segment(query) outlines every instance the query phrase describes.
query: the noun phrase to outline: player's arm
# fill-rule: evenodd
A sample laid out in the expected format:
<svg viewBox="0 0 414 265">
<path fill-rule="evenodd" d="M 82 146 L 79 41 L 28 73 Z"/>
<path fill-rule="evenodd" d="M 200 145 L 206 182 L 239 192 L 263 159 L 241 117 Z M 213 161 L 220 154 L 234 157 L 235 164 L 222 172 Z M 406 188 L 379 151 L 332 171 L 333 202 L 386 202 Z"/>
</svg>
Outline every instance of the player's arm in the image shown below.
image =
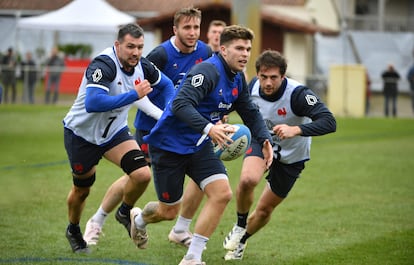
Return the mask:
<svg viewBox="0 0 414 265">
<path fill-rule="evenodd" d="M 85 107 L 87 112 L 105 112 L 130 104 L 139 98 L 138 93 L 134 90 L 129 91 L 129 92 L 113 96 L 109 95 L 109 85 L 114 79 L 116 75 L 116 67 L 114 62 L 107 56 L 102 55 L 94 59 L 88 67 L 85 74 L 88 81 L 86 88 Z"/>
<path fill-rule="evenodd" d="M 144 58 L 141 59 L 141 64 L 143 68 L 145 78 L 149 81 L 155 93 L 159 93 L 162 94 L 163 104 L 165 107 L 166 101 L 171 98 L 174 92 L 174 86 L 171 80 L 164 74 L 152 63 L 148 60 Z M 134 102 L 134 106 L 135 106 L 149 116 L 157 120 L 162 116 L 163 110 L 161 109 L 151 101 L 149 97 L 146 96 Z"/>
<path fill-rule="evenodd" d="M 202 133 L 206 126 L 210 124 L 209 120 L 205 118 L 198 112 L 196 108 L 203 99 L 217 84 L 219 77 L 217 70 L 212 64 L 203 63 L 194 66 L 189 72 L 172 103 L 172 111 L 178 118 L 185 122 L 196 131 Z"/>
<path fill-rule="evenodd" d="M 336 131 L 336 121 L 332 113 L 312 90 L 306 87 L 301 86 L 296 88 L 291 97 L 291 106 L 294 113 L 299 116 L 304 116 L 309 117 L 312 121 L 311 123 L 303 124 L 298 126 L 301 132 L 300 135 L 303 136 L 317 136 L 326 134 L 331 133 Z"/>
</svg>

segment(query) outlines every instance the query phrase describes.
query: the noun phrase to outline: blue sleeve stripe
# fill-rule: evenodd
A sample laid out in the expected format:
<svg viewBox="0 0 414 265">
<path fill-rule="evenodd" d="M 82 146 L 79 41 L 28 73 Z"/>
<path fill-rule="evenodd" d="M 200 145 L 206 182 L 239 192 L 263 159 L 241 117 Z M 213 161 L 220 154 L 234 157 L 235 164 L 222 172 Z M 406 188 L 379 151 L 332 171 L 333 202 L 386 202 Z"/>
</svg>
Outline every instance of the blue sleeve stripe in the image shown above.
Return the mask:
<svg viewBox="0 0 414 265">
<path fill-rule="evenodd" d="M 102 89 L 108 92 L 109 92 L 109 88 L 108 88 L 105 86 L 97 84 L 89 84 L 85 86 L 87 87 L 85 88 L 97 88 Z"/>
</svg>

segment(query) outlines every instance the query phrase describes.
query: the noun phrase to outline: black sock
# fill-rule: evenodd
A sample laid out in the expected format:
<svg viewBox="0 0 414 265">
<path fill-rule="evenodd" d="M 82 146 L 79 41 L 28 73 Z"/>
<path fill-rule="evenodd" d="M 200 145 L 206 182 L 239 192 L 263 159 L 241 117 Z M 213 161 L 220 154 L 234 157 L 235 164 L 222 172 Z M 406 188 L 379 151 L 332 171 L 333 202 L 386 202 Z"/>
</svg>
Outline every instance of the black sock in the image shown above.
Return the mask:
<svg viewBox="0 0 414 265">
<path fill-rule="evenodd" d="M 81 232 L 80 229 L 79 224 L 75 224 L 69 223 L 68 227 L 67 228 L 68 231 L 72 234 L 77 234 Z"/>
<path fill-rule="evenodd" d="M 249 233 L 245 232 L 245 233 L 242 238 L 241 237 L 240 243 L 245 244 L 247 240 L 251 235 Z"/>
<path fill-rule="evenodd" d="M 237 213 L 237 226 L 244 228 L 246 228 L 247 222 L 248 212 L 243 214 L 238 212 Z"/>
<path fill-rule="evenodd" d="M 118 212 L 122 215 L 120 216 L 125 216 L 129 217 L 130 215 L 130 211 L 133 207 L 132 206 L 125 204 L 127 203 L 122 202 L 122 203 L 118 209 Z"/>
</svg>

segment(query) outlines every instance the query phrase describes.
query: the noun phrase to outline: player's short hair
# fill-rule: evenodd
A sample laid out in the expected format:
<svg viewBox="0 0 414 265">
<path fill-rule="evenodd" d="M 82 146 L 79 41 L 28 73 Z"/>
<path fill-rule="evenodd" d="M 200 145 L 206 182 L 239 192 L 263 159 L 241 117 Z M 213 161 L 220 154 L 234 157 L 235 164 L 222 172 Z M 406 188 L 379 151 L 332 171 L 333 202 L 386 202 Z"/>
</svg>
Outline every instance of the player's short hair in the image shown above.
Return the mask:
<svg viewBox="0 0 414 265">
<path fill-rule="evenodd" d="M 246 27 L 238 25 L 231 25 L 226 27 L 225 27 L 223 31 L 220 36 L 220 45 L 224 45 L 234 40 L 238 39 L 249 40 L 253 40 L 254 36 L 254 34 L 252 30 Z"/>
<path fill-rule="evenodd" d="M 225 27 L 227 26 L 226 22 L 225 22 L 221 20 L 212 20 L 209 24 L 209 28 L 213 26 L 220 26 Z"/>
<path fill-rule="evenodd" d="M 135 38 L 139 38 L 144 35 L 144 31 L 139 25 L 132 23 L 130 23 L 123 26 L 119 29 L 118 34 L 117 40 L 120 42 L 122 42 L 125 36 L 129 34 L 130 35 Z"/>
<path fill-rule="evenodd" d="M 264 50 L 266 51 L 262 52 L 256 60 L 255 64 L 256 72 L 258 73 L 261 67 L 263 67 L 267 69 L 269 68 L 278 67 L 281 75 L 285 75 L 287 67 L 287 62 L 283 55 L 279 52 L 274 50 Z"/>
<path fill-rule="evenodd" d="M 179 23 L 183 17 L 190 18 L 197 18 L 201 21 L 202 16 L 201 12 L 198 8 L 190 7 L 186 7 L 177 11 L 174 16 L 173 22 L 174 26 L 178 26 Z"/>
</svg>

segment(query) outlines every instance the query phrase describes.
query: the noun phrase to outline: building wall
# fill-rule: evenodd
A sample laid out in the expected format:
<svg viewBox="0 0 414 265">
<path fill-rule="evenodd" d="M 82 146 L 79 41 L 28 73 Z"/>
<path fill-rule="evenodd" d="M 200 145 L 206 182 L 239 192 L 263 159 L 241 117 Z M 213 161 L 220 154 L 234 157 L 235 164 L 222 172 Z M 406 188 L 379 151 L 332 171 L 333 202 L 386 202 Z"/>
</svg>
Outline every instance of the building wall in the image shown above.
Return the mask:
<svg viewBox="0 0 414 265">
<path fill-rule="evenodd" d="M 309 52 L 307 37 L 309 36 L 303 34 L 297 33 L 285 33 L 284 42 L 284 55 L 288 62 L 287 75 L 305 84 L 306 77 L 310 71 L 310 58 L 312 58 L 312 54 L 313 53 Z"/>
</svg>

